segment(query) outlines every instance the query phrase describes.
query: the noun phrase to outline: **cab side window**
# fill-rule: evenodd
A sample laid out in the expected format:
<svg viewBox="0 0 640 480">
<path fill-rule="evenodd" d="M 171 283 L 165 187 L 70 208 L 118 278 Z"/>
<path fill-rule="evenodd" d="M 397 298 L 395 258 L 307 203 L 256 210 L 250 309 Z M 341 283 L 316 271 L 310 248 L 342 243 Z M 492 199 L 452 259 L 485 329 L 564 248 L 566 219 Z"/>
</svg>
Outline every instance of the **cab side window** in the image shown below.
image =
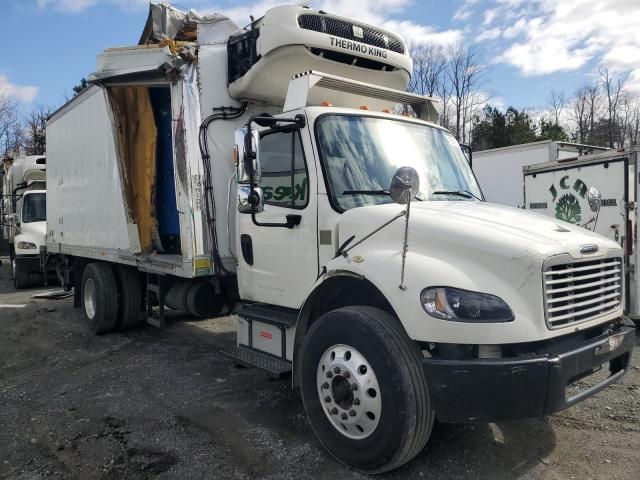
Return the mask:
<svg viewBox="0 0 640 480">
<path fill-rule="evenodd" d="M 262 173 L 260 185 L 263 191 L 263 199 L 265 204 L 288 208 L 303 209 L 308 204 L 309 186 L 308 173 L 298 130 L 279 131 L 267 132 L 262 135 L 260 143 L 260 158 Z"/>
</svg>

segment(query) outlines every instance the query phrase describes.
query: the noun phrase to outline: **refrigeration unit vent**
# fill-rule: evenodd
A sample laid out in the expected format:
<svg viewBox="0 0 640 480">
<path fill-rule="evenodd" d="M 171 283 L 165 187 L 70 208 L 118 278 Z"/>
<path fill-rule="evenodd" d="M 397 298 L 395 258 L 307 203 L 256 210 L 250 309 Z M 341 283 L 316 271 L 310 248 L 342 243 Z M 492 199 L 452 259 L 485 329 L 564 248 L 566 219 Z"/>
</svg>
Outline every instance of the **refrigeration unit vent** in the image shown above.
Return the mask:
<svg viewBox="0 0 640 480">
<path fill-rule="evenodd" d="M 405 54 L 403 43 L 397 38 L 384 32 L 365 26 L 320 14 L 303 14 L 298 17 L 298 24 L 300 28 L 313 31 L 325 33 L 334 36 L 359 42 L 368 45 L 386 49 L 401 54 Z"/>
</svg>

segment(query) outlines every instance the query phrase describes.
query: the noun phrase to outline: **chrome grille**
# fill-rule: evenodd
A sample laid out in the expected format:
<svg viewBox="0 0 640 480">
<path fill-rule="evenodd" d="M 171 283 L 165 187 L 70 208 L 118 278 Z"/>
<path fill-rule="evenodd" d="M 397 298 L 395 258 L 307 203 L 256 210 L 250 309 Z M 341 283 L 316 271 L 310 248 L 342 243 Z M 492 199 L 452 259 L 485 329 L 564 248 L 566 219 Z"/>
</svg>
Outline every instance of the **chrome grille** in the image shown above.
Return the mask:
<svg viewBox="0 0 640 480">
<path fill-rule="evenodd" d="M 300 28 L 324 33 L 389 50 L 399 53 L 404 54 L 404 48 L 402 42 L 397 38 L 387 33 L 358 24 L 318 14 L 303 14 L 298 17 L 298 24 Z M 355 37 L 353 31 L 354 25 L 361 28 L 363 33 L 362 38 Z"/>
<path fill-rule="evenodd" d="M 623 264 L 621 258 L 609 258 L 558 264 L 546 267 L 543 276 L 545 300 L 545 312 L 549 328 L 558 328 L 593 319 L 616 310 L 621 306 L 623 287 Z"/>
</svg>

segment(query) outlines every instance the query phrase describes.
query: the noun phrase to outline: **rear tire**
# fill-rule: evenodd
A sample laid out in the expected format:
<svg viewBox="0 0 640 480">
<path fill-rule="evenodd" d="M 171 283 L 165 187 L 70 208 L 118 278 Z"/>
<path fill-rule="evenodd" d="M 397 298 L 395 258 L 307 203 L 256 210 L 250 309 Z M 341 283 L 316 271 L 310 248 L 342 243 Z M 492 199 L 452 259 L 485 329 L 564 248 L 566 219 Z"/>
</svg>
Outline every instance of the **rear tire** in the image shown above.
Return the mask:
<svg viewBox="0 0 640 480">
<path fill-rule="evenodd" d="M 380 473 L 394 469 L 409 461 L 423 449 L 430 435 L 435 417 L 431 404 L 428 387 L 421 365 L 421 354 L 417 345 L 409 339 L 401 324 L 387 312 L 371 307 L 359 306 L 341 308 L 325 314 L 314 323 L 305 337 L 298 370 L 303 404 L 313 430 L 320 442 L 337 461 L 365 473 Z"/>
<path fill-rule="evenodd" d="M 89 263 L 85 269 L 82 278 L 82 287 L 81 300 L 84 318 L 91 331 L 98 335 L 112 331 L 116 327 L 118 315 L 118 296 L 117 283 L 113 270 L 109 264 L 105 263 Z"/>
<path fill-rule="evenodd" d="M 135 327 L 141 323 L 142 319 L 142 293 L 141 284 L 138 271 L 130 267 L 120 266 L 116 266 L 114 270 L 118 288 L 118 303 L 117 330 L 124 330 Z"/>
<path fill-rule="evenodd" d="M 29 272 L 23 270 L 18 262 L 16 258 L 13 258 L 12 263 L 12 275 L 14 282 L 14 287 L 17 289 L 21 289 L 25 288 L 29 286 Z"/>
</svg>

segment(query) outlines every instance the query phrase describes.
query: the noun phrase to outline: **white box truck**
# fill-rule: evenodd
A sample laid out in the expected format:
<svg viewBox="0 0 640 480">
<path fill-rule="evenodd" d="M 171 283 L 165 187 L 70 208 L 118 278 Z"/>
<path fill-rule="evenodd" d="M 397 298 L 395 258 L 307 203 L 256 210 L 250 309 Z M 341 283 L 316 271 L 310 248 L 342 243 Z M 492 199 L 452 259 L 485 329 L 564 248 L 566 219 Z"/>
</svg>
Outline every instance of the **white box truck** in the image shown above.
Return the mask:
<svg viewBox="0 0 640 480">
<path fill-rule="evenodd" d="M 606 151 L 606 148 L 580 144 L 547 140 L 473 152 L 473 170 L 486 200 L 492 202 L 519 208 L 524 208 L 524 196 L 522 182 L 522 172 L 524 166 L 559 160 Z"/>
<path fill-rule="evenodd" d="M 14 286 L 19 289 L 28 286 L 30 281 L 30 275 L 42 273 L 40 261 L 40 248 L 45 245 L 46 227 L 46 191 L 45 187 L 46 177 L 45 167 L 47 159 L 42 155 L 7 157 L 3 162 L 3 188 L 2 207 L 3 235 L 9 242 L 9 255 Z"/>
<path fill-rule="evenodd" d="M 637 256 L 637 210 L 638 154 L 640 147 L 632 147 L 628 149 L 606 151 L 593 155 L 526 166 L 523 171 L 526 208 L 551 217 L 582 226 L 610 239 L 619 244 L 624 253 L 626 300 L 626 313 L 635 320 L 640 320 L 640 305 L 638 305 Z"/>
<path fill-rule="evenodd" d="M 237 346 L 229 354 L 234 360 L 279 376 L 291 372 L 312 428 L 321 443 L 339 462 L 372 474 L 396 468 L 414 457 L 427 443 L 435 418 L 445 422 L 487 421 L 542 416 L 567 408 L 617 381 L 628 369 L 635 339 L 633 325 L 623 315 L 623 252 L 618 243 L 584 229 L 526 212 L 484 202 L 466 158 L 452 134 L 435 124 L 433 100 L 405 92 L 412 68 L 405 41 L 385 29 L 299 6 L 277 6 L 242 30 L 220 15 L 201 17 L 154 4 L 139 47 L 110 49 L 100 54 L 91 86 L 52 116 L 47 125 L 47 245 L 43 255 L 53 262 L 90 328 L 98 334 L 138 324 L 144 304 L 151 322 L 161 323 L 164 305 L 206 316 L 233 308 L 238 315 Z M 585 388 L 574 383 L 600 369 L 607 373 Z M 412 105 L 416 117 L 392 114 L 395 104 Z"/>
</svg>

